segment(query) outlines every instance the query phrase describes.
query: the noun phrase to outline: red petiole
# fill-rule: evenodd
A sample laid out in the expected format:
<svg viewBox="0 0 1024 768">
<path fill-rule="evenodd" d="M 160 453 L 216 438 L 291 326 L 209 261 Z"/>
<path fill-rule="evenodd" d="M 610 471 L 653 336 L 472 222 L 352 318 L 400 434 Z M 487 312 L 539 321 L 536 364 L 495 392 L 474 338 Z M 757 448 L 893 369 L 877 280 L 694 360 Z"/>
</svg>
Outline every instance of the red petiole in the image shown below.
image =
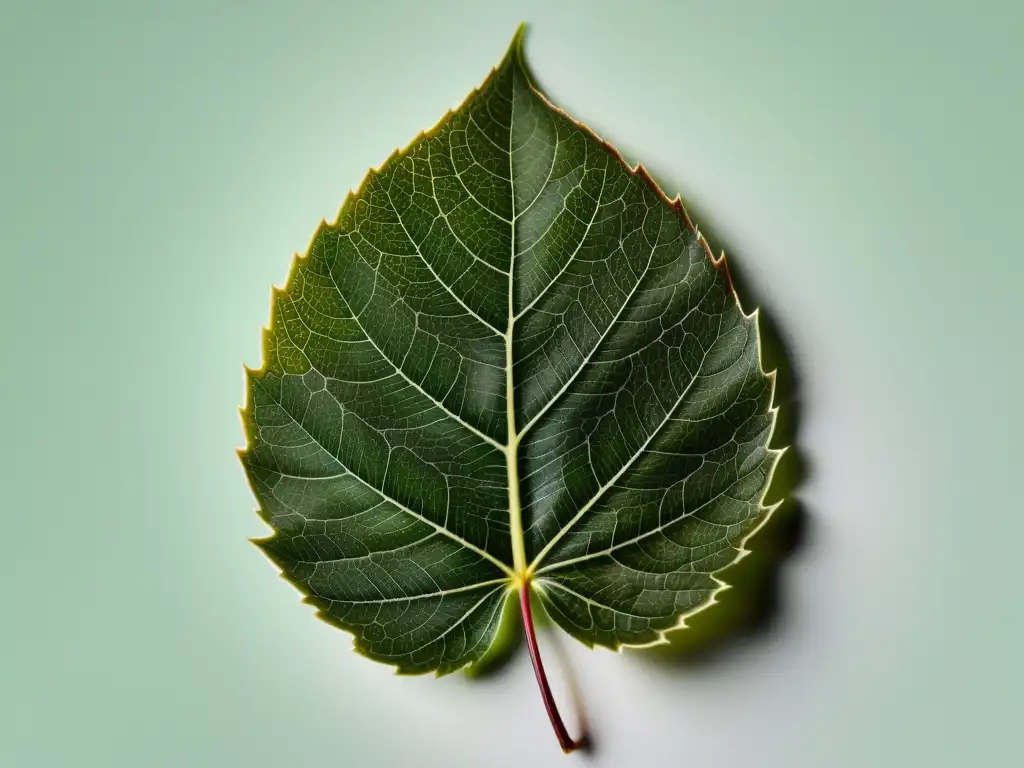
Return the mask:
<svg viewBox="0 0 1024 768">
<path fill-rule="evenodd" d="M 550 687 L 540 656 L 533 620 L 530 602 L 530 587 L 528 581 L 524 581 L 520 588 L 520 603 L 522 616 L 525 629 L 528 648 L 535 674 L 546 710 L 561 747 L 565 753 L 569 753 L 581 747 L 583 742 L 574 740 L 569 734 L 559 712 Z"/>
</svg>

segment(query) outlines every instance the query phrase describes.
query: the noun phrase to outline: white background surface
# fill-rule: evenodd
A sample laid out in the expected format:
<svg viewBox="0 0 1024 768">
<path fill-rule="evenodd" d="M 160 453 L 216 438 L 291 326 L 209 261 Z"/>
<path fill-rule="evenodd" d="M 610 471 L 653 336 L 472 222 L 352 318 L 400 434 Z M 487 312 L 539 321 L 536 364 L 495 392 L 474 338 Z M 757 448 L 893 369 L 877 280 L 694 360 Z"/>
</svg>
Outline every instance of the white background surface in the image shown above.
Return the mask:
<svg viewBox="0 0 1024 768">
<path fill-rule="evenodd" d="M 0 764 L 14 766 L 495 766 L 635 765 L 802 767 L 1010 765 L 1022 706 L 1020 583 L 1020 333 L 1018 289 L 1022 163 L 1022 13 L 1014 3 L 554 3 L 298 3 L 272 6 L 15 3 L 4 8 L 0 34 L 3 81 L 2 157 L 4 417 Z M 782 607 L 771 629 L 732 645 L 708 663 L 667 667 L 637 653 L 591 652 L 563 639 L 586 702 L 598 750 L 591 756 L 562 757 L 549 729 L 525 654 L 494 679 L 404 679 L 347 651 L 349 639 L 316 620 L 246 538 L 264 533 L 232 450 L 241 443 L 242 361 L 258 364 L 258 328 L 267 321 L 269 289 L 364 172 L 457 104 L 500 58 L 518 22 L 530 21 L 527 55 L 546 93 L 692 201 L 697 219 L 727 240 L 733 262 L 784 336 L 801 386 L 799 447 L 809 471 L 796 493 L 808 512 L 807 539 L 781 568 Z M 542 638 L 550 668 L 560 667 L 549 638 Z"/>
</svg>

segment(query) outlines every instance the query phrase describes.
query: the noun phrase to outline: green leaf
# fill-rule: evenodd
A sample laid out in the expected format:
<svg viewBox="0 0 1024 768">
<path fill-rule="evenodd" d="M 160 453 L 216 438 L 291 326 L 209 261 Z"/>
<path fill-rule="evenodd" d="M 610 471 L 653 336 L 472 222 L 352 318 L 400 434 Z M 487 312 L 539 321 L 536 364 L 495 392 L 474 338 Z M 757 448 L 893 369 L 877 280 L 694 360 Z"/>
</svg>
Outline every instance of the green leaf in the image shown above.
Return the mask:
<svg viewBox="0 0 1024 768">
<path fill-rule="evenodd" d="M 722 584 L 714 575 L 742 555 L 743 543 L 771 512 L 762 502 L 780 451 L 771 450 L 773 378 L 761 370 L 756 317 L 742 313 L 723 258 L 716 261 L 677 200 L 669 201 L 641 167 L 630 169 L 613 148 L 549 103 L 531 82 L 521 55 L 521 31 L 501 64 L 461 106 L 389 159 L 346 198 L 335 222 L 319 227 L 306 254 L 296 260 L 284 289 L 275 291 L 261 370 L 249 372 L 243 464 L 272 535 L 257 542 L 326 621 L 353 633 L 358 651 L 407 673 L 450 672 L 481 659 L 498 634 L 505 604 L 521 588 L 533 589 L 553 621 L 580 641 L 611 647 L 656 643 L 685 616 L 710 604 Z"/>
</svg>

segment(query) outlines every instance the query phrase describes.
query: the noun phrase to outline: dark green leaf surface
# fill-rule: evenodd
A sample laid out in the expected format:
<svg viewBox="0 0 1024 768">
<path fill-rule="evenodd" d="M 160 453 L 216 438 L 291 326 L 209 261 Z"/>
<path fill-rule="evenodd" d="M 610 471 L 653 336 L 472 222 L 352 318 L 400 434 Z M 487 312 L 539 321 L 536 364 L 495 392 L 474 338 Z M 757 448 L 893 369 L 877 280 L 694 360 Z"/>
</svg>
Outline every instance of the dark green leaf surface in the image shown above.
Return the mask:
<svg viewBox="0 0 1024 768">
<path fill-rule="evenodd" d="M 262 369 L 249 372 L 243 463 L 272 535 L 258 543 L 325 620 L 353 633 L 358 651 L 406 672 L 449 672 L 480 659 L 496 637 L 504 603 L 525 582 L 537 592 L 552 619 L 582 642 L 612 647 L 655 643 L 685 615 L 708 605 L 721 585 L 713 574 L 738 559 L 744 541 L 769 515 L 762 501 L 779 452 L 767 448 L 774 423 L 771 377 L 761 371 L 756 320 L 739 309 L 724 261 L 715 261 L 678 202 L 668 202 L 642 169 L 629 169 L 611 147 L 547 102 L 529 81 L 518 36 L 505 60 L 462 106 L 390 159 L 345 200 L 336 222 L 322 225 L 281 291 L 275 292 Z"/>
</svg>

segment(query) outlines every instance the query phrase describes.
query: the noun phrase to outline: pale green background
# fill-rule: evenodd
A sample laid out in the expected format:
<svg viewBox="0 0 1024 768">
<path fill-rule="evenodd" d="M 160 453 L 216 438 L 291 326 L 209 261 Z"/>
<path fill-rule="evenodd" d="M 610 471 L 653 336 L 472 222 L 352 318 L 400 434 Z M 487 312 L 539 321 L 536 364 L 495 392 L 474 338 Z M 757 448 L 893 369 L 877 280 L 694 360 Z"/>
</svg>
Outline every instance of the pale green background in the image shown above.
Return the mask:
<svg viewBox="0 0 1024 768">
<path fill-rule="evenodd" d="M 1017 299 L 1024 217 L 1024 6 L 1018 2 L 576 2 L 283 2 L 278 4 L 3 2 L 0 20 L 0 251 L 2 255 L 2 557 L 0 561 L 0 766 L 454 766 L 580 766 L 558 753 L 524 657 L 494 680 L 404 678 L 350 653 L 346 636 L 318 622 L 246 538 L 264 533 L 233 451 L 241 442 L 242 362 L 258 364 L 258 329 L 267 320 L 270 288 L 363 173 L 459 102 L 501 56 L 519 20 L 530 21 L 527 55 L 549 96 L 650 167 L 727 240 L 749 284 L 785 334 L 803 387 L 800 444 L 810 471 L 798 493 L 810 513 L 809 540 L 782 569 L 784 608 L 775 627 L 703 665 L 666 668 L 638 655 L 570 650 L 599 743 L 593 765 L 806 767 L 1011 765 L 1019 762 L 1022 672 L 1021 333 Z"/>
</svg>

